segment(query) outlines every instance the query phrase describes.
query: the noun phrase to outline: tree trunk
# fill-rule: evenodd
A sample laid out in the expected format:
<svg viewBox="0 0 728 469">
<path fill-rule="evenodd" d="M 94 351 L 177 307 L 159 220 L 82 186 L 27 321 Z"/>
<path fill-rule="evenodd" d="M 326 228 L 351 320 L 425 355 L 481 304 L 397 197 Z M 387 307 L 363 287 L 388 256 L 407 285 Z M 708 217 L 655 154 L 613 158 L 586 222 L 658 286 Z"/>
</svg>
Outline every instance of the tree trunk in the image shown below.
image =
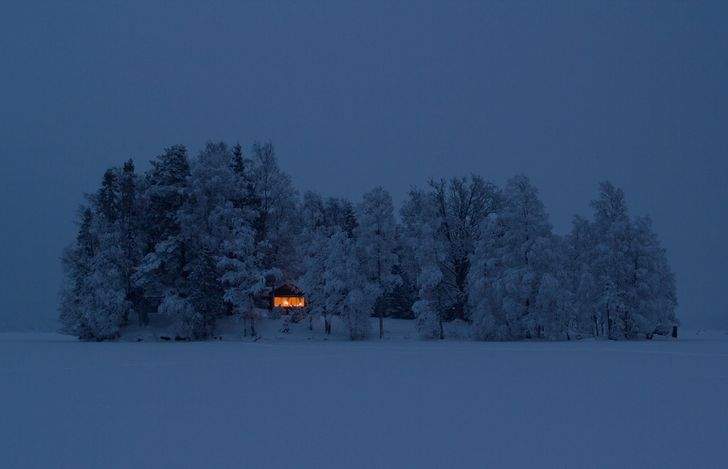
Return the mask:
<svg viewBox="0 0 728 469">
<path fill-rule="evenodd" d="M 609 340 L 613 339 L 612 338 L 612 320 L 608 311 L 607 320 L 607 335 Z"/>
<path fill-rule="evenodd" d="M 145 307 L 141 305 L 139 307 L 138 315 L 138 319 L 139 323 L 141 326 L 145 326 L 149 324 L 149 317 L 146 311 L 142 309 Z"/>
<path fill-rule="evenodd" d="M 380 308 L 379 315 L 379 336 L 380 340 L 383 339 L 384 332 L 383 317 L 383 312 Z"/>
<path fill-rule="evenodd" d="M 439 328 L 440 340 L 444 340 L 444 331 L 443 322 L 441 318 L 439 320 Z"/>
</svg>

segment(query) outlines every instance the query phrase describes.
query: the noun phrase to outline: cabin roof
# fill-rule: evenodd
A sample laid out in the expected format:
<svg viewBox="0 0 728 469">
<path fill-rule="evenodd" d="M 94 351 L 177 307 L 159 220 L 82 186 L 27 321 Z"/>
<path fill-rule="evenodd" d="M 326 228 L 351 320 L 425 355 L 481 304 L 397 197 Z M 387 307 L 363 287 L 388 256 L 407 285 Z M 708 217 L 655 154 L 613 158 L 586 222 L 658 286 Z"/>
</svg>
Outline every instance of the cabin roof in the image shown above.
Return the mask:
<svg viewBox="0 0 728 469">
<path fill-rule="evenodd" d="M 273 291 L 273 296 L 285 297 L 290 296 L 304 296 L 303 291 L 294 285 L 289 283 L 277 287 Z"/>
</svg>

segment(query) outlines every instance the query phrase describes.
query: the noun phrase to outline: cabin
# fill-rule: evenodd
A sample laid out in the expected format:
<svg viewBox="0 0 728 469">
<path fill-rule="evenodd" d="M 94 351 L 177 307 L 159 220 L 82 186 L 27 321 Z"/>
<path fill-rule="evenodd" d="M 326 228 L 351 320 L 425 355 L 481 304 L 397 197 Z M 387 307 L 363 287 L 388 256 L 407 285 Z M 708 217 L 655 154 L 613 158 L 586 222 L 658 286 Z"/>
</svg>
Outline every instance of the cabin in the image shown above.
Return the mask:
<svg viewBox="0 0 728 469">
<path fill-rule="evenodd" d="M 284 284 L 274 289 L 271 298 L 271 308 L 298 309 L 306 307 L 306 302 L 304 294 L 299 288 L 291 284 Z"/>
</svg>

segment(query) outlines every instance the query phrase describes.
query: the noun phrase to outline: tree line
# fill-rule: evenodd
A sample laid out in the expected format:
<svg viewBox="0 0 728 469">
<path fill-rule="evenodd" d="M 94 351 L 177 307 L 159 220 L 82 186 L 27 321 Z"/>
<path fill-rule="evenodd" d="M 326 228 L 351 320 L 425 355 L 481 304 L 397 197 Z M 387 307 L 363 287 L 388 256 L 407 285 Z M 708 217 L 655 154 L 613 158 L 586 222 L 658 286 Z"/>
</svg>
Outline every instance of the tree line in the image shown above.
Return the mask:
<svg viewBox="0 0 728 469">
<path fill-rule="evenodd" d="M 211 141 L 193 158 L 182 144 L 166 148 L 143 175 L 138 173 L 132 160 L 105 172 L 97 191 L 87 195 L 78 212 L 77 236 L 62 254 L 63 278 L 59 308 L 63 331 L 85 340 L 114 340 L 129 323 L 148 326 L 153 313 L 168 320 L 178 337 L 200 341 L 213 336 L 217 319 L 231 314 L 255 321 L 255 302 L 281 283 L 293 283 L 305 290 L 310 317 L 320 317 L 327 333 L 331 331 L 331 317 L 339 316 L 353 341 L 371 336 L 370 316 L 378 317 L 378 337 L 384 336 L 384 317 L 414 318 L 419 335 L 424 338 L 444 338 L 444 322 L 463 321 L 469 324 L 474 338 L 482 340 L 567 340 L 590 336 L 617 339 L 647 338 L 668 332 L 677 321 L 675 278 L 648 217 L 630 217 L 623 192 L 607 181 L 599 185 L 591 219 L 576 216 L 568 235 L 555 235 L 537 190 L 527 177 L 518 174 L 501 187 L 478 176 L 431 180 L 423 187 L 410 190 L 396 217 L 391 195 L 379 186 L 368 192 L 357 203 L 308 191 L 300 196 L 289 177 L 279 166 L 271 143 L 255 143 L 247 152 L 240 146 Z"/>
</svg>

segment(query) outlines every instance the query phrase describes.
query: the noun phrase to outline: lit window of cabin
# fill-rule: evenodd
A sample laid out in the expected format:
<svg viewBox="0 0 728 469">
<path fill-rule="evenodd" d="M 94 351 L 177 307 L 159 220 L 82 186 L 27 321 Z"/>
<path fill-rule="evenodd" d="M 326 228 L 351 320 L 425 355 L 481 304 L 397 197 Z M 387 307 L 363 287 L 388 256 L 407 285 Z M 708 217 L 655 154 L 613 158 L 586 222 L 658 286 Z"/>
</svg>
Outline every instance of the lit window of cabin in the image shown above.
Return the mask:
<svg viewBox="0 0 728 469">
<path fill-rule="evenodd" d="M 294 285 L 286 284 L 275 289 L 274 290 L 272 296 L 272 307 L 277 308 L 304 308 L 306 305 L 306 301 L 302 291 Z"/>
<path fill-rule="evenodd" d="M 284 296 L 274 296 L 274 307 L 287 308 L 300 308 L 305 307 L 305 298 L 301 296 L 290 296 L 292 297 Z"/>
</svg>

